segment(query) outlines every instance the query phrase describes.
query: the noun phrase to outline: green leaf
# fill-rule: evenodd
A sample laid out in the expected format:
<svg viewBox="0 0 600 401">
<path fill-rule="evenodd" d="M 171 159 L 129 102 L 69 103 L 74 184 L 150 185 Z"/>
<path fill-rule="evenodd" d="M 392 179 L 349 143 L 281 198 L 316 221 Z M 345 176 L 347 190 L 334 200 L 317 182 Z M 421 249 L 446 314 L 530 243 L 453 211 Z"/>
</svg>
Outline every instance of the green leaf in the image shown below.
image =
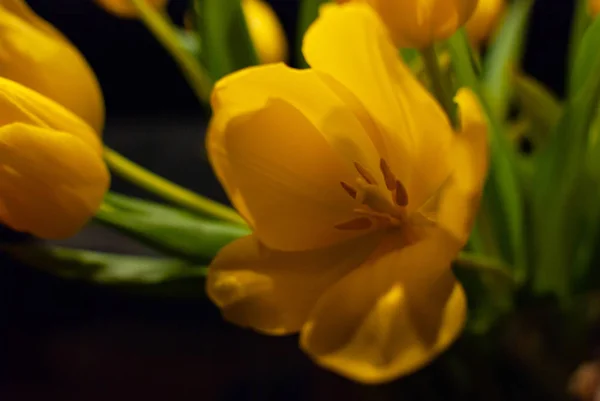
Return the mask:
<svg viewBox="0 0 600 401">
<path fill-rule="evenodd" d="M 469 316 L 467 324 L 467 330 L 476 334 L 484 334 L 492 328 L 498 319 L 513 309 L 513 300 L 517 285 L 508 267 L 496 260 L 477 254 L 462 252 L 453 265 L 454 272 L 466 291 L 469 307 Z"/>
<path fill-rule="evenodd" d="M 577 224 L 580 235 L 576 242 L 577 250 L 573 267 L 571 273 L 575 284 L 573 289 L 577 292 L 597 291 L 600 287 L 600 270 L 596 268 L 600 259 L 600 249 L 598 245 L 600 238 L 600 108 L 598 108 L 590 130 L 590 137 L 589 146 L 584 165 L 579 180 L 579 184 L 576 188 L 576 196 L 581 202 L 579 209 Z"/>
<path fill-rule="evenodd" d="M 562 113 L 562 107 L 556 96 L 547 89 L 544 85 L 533 78 L 524 74 L 514 72 L 512 82 L 514 86 L 514 91 L 523 112 L 527 117 L 536 127 L 536 132 L 540 131 L 548 135 L 555 127 Z"/>
<path fill-rule="evenodd" d="M 328 0 L 301 0 L 298 16 L 297 34 L 296 53 L 297 66 L 300 68 L 308 68 L 308 65 L 302 53 L 302 45 L 304 36 L 308 28 L 319 15 L 319 9 L 322 4 L 330 2 Z"/>
<path fill-rule="evenodd" d="M 416 49 L 408 48 L 404 48 L 400 50 L 400 54 L 406 65 L 412 66 L 420 57 L 419 51 Z"/>
<path fill-rule="evenodd" d="M 490 150 L 490 169 L 481 205 L 481 210 L 478 218 L 476 231 L 487 238 L 479 239 L 473 243 L 490 245 L 484 249 L 478 249 L 480 252 L 506 260 L 512 267 L 515 278 L 518 282 L 523 282 L 527 275 L 527 262 L 525 236 L 523 230 L 524 222 L 523 207 L 524 203 L 517 174 L 515 153 L 504 131 L 503 126 L 492 111 L 482 89 L 473 65 L 473 59 L 465 32 L 462 28 L 458 33 L 452 36 L 447 43 L 451 55 L 453 67 L 459 87 L 468 87 L 477 95 L 488 118 Z M 499 247 L 499 254 L 494 250 L 493 246 Z"/>
<path fill-rule="evenodd" d="M 519 69 L 520 59 L 522 54 L 527 22 L 533 5 L 533 0 L 517 0 L 511 6 L 500 31 L 485 58 L 483 66 L 483 83 L 490 109 L 499 120 L 503 120 L 506 116 L 511 98 L 511 81 L 512 71 Z"/>
<path fill-rule="evenodd" d="M 588 11 L 588 4 L 589 0 L 575 0 L 576 3 L 571 25 L 571 34 L 569 39 L 568 58 L 568 72 L 571 77 L 573 74 L 573 70 L 579 50 L 582 39 L 586 31 L 592 20 L 592 19 Z"/>
<path fill-rule="evenodd" d="M 194 10 L 197 21 L 196 25 L 201 41 L 202 52 L 201 57 L 202 62 L 209 72 L 213 80 L 217 80 L 230 73 L 249 66 L 258 65 L 258 58 L 248 30 L 240 0 L 194 0 Z"/>
<path fill-rule="evenodd" d="M 15 260 L 49 273 L 66 279 L 83 281 L 92 284 L 109 286 L 131 292 L 162 296 L 191 298 L 204 297 L 204 279 L 208 271 L 207 267 L 195 265 L 178 259 L 173 259 L 103 253 L 65 248 L 57 248 L 32 245 L 8 245 L 0 248 Z"/>
<path fill-rule="evenodd" d="M 204 219 L 185 211 L 147 201 L 131 198 L 111 192 L 106 195 L 104 204 L 96 215 L 96 220 L 103 224 L 116 229 L 127 235 L 135 238 L 162 252 L 185 259 L 189 261 L 202 263 L 213 258 L 216 253 L 224 246 L 236 239 L 249 234 L 250 230 L 246 227 L 213 220 Z"/>
<path fill-rule="evenodd" d="M 596 18 L 585 32 L 579 45 L 572 72 L 570 79 L 570 83 L 569 92 L 570 96 L 576 96 L 578 93 L 591 90 L 590 85 L 597 85 L 597 82 L 600 69 L 600 53 L 598 50 L 600 46 L 600 22 Z"/>
<path fill-rule="evenodd" d="M 587 220 L 580 215 L 586 214 L 585 205 L 590 203 L 588 197 L 593 196 L 594 192 L 589 190 L 589 182 L 585 176 L 586 172 L 587 154 L 589 152 L 591 127 L 598 104 L 600 92 L 600 55 L 598 48 L 600 44 L 600 19 L 596 19 L 587 30 L 579 46 L 570 86 L 563 113 L 551 136 L 549 142 L 538 159 L 534 182 L 534 228 L 536 232 L 536 276 L 534 282 L 534 289 L 541 293 L 553 292 L 564 298 L 570 295 L 570 288 L 572 264 L 580 251 L 580 244 L 588 242 L 581 238 L 582 231 L 581 222 Z"/>
</svg>

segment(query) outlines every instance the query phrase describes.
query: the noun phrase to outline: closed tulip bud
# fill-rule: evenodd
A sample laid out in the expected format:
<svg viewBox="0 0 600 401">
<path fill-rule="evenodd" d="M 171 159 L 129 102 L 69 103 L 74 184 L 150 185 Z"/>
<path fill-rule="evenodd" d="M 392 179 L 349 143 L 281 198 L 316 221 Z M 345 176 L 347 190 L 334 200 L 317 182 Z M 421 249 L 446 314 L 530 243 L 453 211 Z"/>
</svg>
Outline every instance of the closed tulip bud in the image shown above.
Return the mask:
<svg viewBox="0 0 600 401">
<path fill-rule="evenodd" d="M 18 231 L 30 233 L 43 238 L 56 239 L 69 237 L 78 231 L 98 209 L 109 186 L 109 175 L 102 158 L 102 144 L 95 130 L 73 113 L 52 100 L 26 87 L 8 79 L 0 78 L 0 180 L 0 222 Z"/>
<path fill-rule="evenodd" d="M 93 71 L 74 45 L 51 25 L 34 13 L 23 0 L 0 0 L 0 28 L 3 32 L 0 36 L 0 76 L 20 83 L 46 96 L 69 109 L 90 124 L 98 133 L 102 132 L 104 124 L 104 104 L 101 91 Z"/>
<path fill-rule="evenodd" d="M 0 0 L 0 28 L 2 32 L 0 36 L 0 76 L 20 83 L 42 94 L 69 109 L 88 123 L 100 134 L 104 124 L 104 106 L 101 91 L 94 73 L 80 52 L 56 29 L 33 12 L 23 0 Z"/>
<path fill-rule="evenodd" d="M 137 18 L 138 14 L 137 10 L 130 0 L 95 0 L 95 2 L 107 11 L 112 14 L 118 17 L 123 18 Z M 167 0 L 146 0 L 147 3 L 153 7 L 160 9 L 164 9 L 169 1 Z"/>
<path fill-rule="evenodd" d="M 336 0 L 340 4 L 352 2 L 365 2 L 370 4 L 378 13 L 386 25 L 397 47 L 412 48 L 425 48 L 437 41 L 446 39 L 454 34 L 472 15 L 477 4 L 477 0 Z"/>
<path fill-rule="evenodd" d="M 242 5 L 248 27 L 249 33 L 261 64 L 281 62 L 287 60 L 287 44 L 284 31 L 275 13 L 267 3 L 261 0 L 243 0 Z"/>
<path fill-rule="evenodd" d="M 466 24 L 466 30 L 471 43 L 476 46 L 479 46 L 488 39 L 493 33 L 501 19 L 506 6 L 505 0 L 479 0 L 478 4 L 473 14 Z"/>
</svg>

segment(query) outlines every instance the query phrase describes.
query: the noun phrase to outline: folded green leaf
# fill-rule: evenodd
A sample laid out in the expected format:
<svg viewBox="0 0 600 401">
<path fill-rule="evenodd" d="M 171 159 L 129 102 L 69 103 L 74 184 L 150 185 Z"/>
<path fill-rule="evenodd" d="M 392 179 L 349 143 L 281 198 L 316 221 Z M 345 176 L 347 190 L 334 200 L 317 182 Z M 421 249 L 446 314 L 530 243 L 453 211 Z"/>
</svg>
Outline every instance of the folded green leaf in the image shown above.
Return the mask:
<svg viewBox="0 0 600 401">
<path fill-rule="evenodd" d="M 258 64 L 258 58 L 250 36 L 240 0 L 194 0 L 194 11 L 196 19 L 196 26 L 198 30 L 202 48 L 201 61 L 210 73 L 212 79 L 216 80 L 230 73 L 246 67 Z"/>
<path fill-rule="evenodd" d="M 153 295 L 183 298 L 199 298 L 204 296 L 203 282 L 208 270 L 206 267 L 196 265 L 177 259 L 158 258 L 104 253 L 64 248 L 57 248 L 34 245 L 5 245 L 1 249 L 15 260 L 60 277 L 73 280 L 79 280 L 93 284 L 111 286 L 122 290 Z"/>
<path fill-rule="evenodd" d="M 467 324 L 467 331 L 478 334 L 483 334 L 493 327 L 497 320 L 506 313 L 512 310 L 512 304 L 513 294 L 517 287 L 516 283 L 508 267 L 503 265 L 500 261 L 476 254 L 462 252 L 452 266 L 454 271 L 465 289 L 469 303 L 469 318 Z"/>
<path fill-rule="evenodd" d="M 491 152 L 490 170 L 483 197 L 480 215 L 477 222 L 478 228 L 475 232 L 488 236 L 494 236 L 489 239 L 479 239 L 474 243 L 483 244 L 499 244 L 501 255 L 496 254 L 493 249 L 478 249 L 478 251 L 494 256 L 500 257 L 509 262 L 513 269 L 513 273 L 517 282 L 522 282 L 526 279 L 527 269 L 526 245 L 523 229 L 524 225 L 523 200 L 517 175 L 515 153 L 499 121 L 491 110 L 486 97 L 483 92 L 477 75 L 474 68 L 469 43 L 463 28 L 447 41 L 458 86 L 471 88 L 478 97 L 488 118 L 489 128 L 490 154 Z M 485 227 L 480 226 L 485 223 Z"/>
<path fill-rule="evenodd" d="M 533 0 L 517 0 L 510 7 L 501 29 L 486 56 L 483 66 L 483 84 L 489 104 L 491 110 L 498 119 L 502 120 L 506 117 L 512 95 L 511 90 L 511 80 L 512 72 L 519 69 L 520 60 L 523 49 L 527 21 L 533 4 Z"/>
<path fill-rule="evenodd" d="M 301 0 L 298 16 L 297 34 L 296 53 L 296 63 L 299 68 L 307 68 L 308 65 L 302 53 L 302 44 L 304 36 L 308 28 L 318 16 L 321 5 L 330 1 L 328 0 Z"/>
<path fill-rule="evenodd" d="M 96 220 L 103 224 L 116 229 L 127 235 L 135 238 L 162 252 L 194 262 L 201 263 L 211 259 L 224 246 L 234 240 L 250 233 L 249 228 L 213 220 L 204 219 L 188 212 L 152 202 L 136 199 L 111 192 L 106 195 L 104 204 L 96 215 Z"/>
<path fill-rule="evenodd" d="M 559 101 L 554 94 L 549 91 L 543 84 L 531 77 L 521 73 L 515 72 L 512 79 L 512 83 L 514 87 L 515 94 L 519 101 L 521 109 L 526 116 L 536 127 L 536 132 L 540 131 L 547 134 L 553 130 L 561 116 L 562 112 L 562 107 Z"/>
<path fill-rule="evenodd" d="M 200 59 L 201 49 L 201 42 L 199 36 L 194 32 L 189 32 L 180 28 L 177 32 L 178 32 L 180 42 L 183 47 L 191 54 L 197 59 Z"/>
</svg>

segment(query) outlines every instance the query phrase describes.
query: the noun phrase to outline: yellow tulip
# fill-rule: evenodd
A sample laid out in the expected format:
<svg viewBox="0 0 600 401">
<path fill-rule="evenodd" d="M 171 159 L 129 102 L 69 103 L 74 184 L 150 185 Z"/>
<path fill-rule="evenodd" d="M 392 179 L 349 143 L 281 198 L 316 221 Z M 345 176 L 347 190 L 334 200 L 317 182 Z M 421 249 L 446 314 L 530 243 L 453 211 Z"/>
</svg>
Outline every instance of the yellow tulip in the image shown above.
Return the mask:
<svg viewBox="0 0 600 401">
<path fill-rule="evenodd" d="M 287 60 L 287 44 L 285 34 L 276 14 L 268 4 L 261 0 L 242 0 L 242 6 L 251 39 L 257 52 L 258 57 L 261 64 L 281 62 Z"/>
<path fill-rule="evenodd" d="M 475 46 L 479 46 L 491 36 L 496 28 L 501 19 L 506 6 L 505 0 L 479 0 L 478 4 L 472 16 L 467 22 L 465 27 L 470 40 Z"/>
<path fill-rule="evenodd" d="M 118 17 L 123 18 L 137 18 L 138 14 L 137 10 L 130 0 L 93 0 L 108 12 L 113 14 Z M 168 0 L 145 0 L 149 5 L 158 9 L 163 9 L 168 5 Z"/>
<path fill-rule="evenodd" d="M 47 22 L 35 14 L 23 0 L 0 0 L 0 76 L 20 83 L 52 99 L 72 111 L 92 126 L 98 133 L 102 132 L 104 121 L 104 107 L 102 94 L 94 73 L 78 50 L 58 31 Z"/>
<path fill-rule="evenodd" d="M 590 14 L 591 15 L 595 17 L 596 16 L 599 14 L 600 14 L 600 0 L 589 0 L 588 5 L 588 10 Z"/>
<path fill-rule="evenodd" d="M 466 312 L 465 293 L 449 267 L 469 235 L 487 170 L 487 127 L 474 94 L 462 89 L 455 98 L 461 111 L 462 131 L 456 134 L 442 109 L 402 62 L 379 17 L 364 3 L 329 7 L 310 28 L 304 39 L 303 52 L 311 68 L 297 71 L 282 64 L 254 67 L 237 72 L 217 82 L 212 97 L 213 117 L 206 140 L 210 162 L 235 207 L 253 229 L 253 234 L 223 247 L 210 266 L 206 292 L 228 321 L 271 335 L 284 335 L 299 332 L 301 348 L 322 366 L 362 383 L 387 382 L 421 367 L 448 347 L 462 330 Z"/>
<path fill-rule="evenodd" d="M 109 175 L 102 158 L 102 145 L 94 129 L 74 114 L 54 101 L 26 87 L 5 78 L 0 78 L 0 162 L 0 222 L 18 231 L 27 232 L 43 238 L 55 239 L 68 237 L 76 233 L 97 210 L 109 185 Z"/>
<path fill-rule="evenodd" d="M 440 40 L 446 39 L 456 32 L 470 17 L 475 9 L 478 0 L 337 0 L 338 3 L 359 2 L 369 3 L 379 14 L 387 26 L 397 47 L 412 48 L 425 48 Z"/>
</svg>

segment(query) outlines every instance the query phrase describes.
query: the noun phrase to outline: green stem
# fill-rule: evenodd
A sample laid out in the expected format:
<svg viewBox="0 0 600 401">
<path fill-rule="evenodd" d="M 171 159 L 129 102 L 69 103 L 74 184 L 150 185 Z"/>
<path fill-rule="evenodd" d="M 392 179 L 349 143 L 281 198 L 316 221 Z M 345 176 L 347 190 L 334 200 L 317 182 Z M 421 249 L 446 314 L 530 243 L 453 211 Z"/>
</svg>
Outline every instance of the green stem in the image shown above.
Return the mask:
<svg viewBox="0 0 600 401">
<path fill-rule="evenodd" d="M 137 10 L 143 22 L 156 38 L 171 55 L 180 67 L 195 93 L 202 103 L 208 103 L 213 83 L 204 67 L 200 63 L 186 48 L 179 38 L 176 28 L 167 15 L 158 11 L 148 4 L 146 0 L 130 0 Z"/>
<path fill-rule="evenodd" d="M 108 147 L 104 148 L 104 158 L 111 170 L 123 178 L 146 190 L 174 203 L 184 207 L 192 211 L 205 215 L 210 215 L 229 222 L 242 225 L 246 224 L 242 218 L 232 209 L 222 204 L 204 197 L 169 181 L 147 170 L 126 158 Z"/>
<path fill-rule="evenodd" d="M 453 92 L 450 83 L 440 67 L 438 57 L 433 45 L 422 50 L 421 51 L 424 66 L 427 73 L 431 80 L 433 92 L 436 97 L 446 112 L 455 127 L 457 124 L 456 104 L 455 106 L 452 96 Z"/>
</svg>

